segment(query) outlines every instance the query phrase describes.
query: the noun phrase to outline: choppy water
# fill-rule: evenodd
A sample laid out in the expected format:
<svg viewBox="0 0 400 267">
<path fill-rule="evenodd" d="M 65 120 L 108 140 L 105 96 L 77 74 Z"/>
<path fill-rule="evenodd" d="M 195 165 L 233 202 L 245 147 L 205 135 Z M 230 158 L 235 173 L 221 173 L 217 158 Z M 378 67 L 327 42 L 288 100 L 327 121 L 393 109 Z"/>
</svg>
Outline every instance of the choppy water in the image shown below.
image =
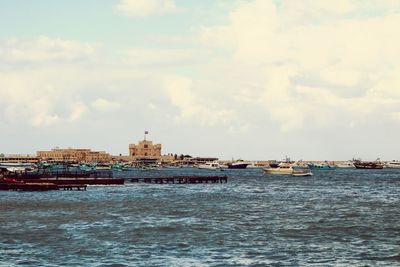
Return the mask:
<svg viewBox="0 0 400 267">
<path fill-rule="evenodd" d="M 274 176 L 263 174 L 261 170 L 232 170 L 219 173 L 231 177 L 227 184 L 168 185 L 128 184 L 117 187 L 89 187 L 87 191 L 65 191 L 34 193 L 0 192 L 0 266 L 26 265 L 31 266 L 400 266 L 400 170 L 352 170 L 316 171 L 313 177 Z M 166 170 L 160 173 L 174 175 L 191 172 L 207 174 L 204 170 Z M 158 175 L 160 171 L 140 173 L 142 175 Z"/>
</svg>

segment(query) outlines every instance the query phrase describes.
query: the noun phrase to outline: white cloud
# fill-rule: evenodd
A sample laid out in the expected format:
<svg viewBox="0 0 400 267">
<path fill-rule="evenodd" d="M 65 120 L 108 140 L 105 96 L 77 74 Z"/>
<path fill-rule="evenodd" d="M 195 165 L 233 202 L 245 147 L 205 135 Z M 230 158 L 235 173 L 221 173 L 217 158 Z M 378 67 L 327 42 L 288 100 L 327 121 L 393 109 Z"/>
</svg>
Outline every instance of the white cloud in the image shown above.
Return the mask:
<svg viewBox="0 0 400 267">
<path fill-rule="evenodd" d="M 81 63 L 92 60 L 95 45 L 69 40 L 53 39 L 43 36 L 38 38 L 26 39 L 13 39 L 5 40 L 0 43 L 0 65 L 2 69 L 0 73 L 0 96 L 1 100 L 0 112 L 9 123 L 21 122 L 36 127 L 50 126 L 62 122 L 71 122 L 78 121 L 86 111 L 84 103 L 79 100 L 79 92 L 85 89 L 75 85 L 83 83 L 86 78 L 84 74 L 86 65 Z"/>
<path fill-rule="evenodd" d="M 106 99 L 101 98 L 97 98 L 92 104 L 92 107 L 100 111 L 112 111 L 117 109 L 120 108 L 120 104 L 116 102 L 111 101 Z"/>
<path fill-rule="evenodd" d="M 400 54 L 398 48 L 400 44 L 400 14 L 392 11 L 400 7 L 399 1 L 312 1 L 282 1 L 279 5 L 273 0 L 253 0 L 239 3 L 230 13 L 228 22 L 224 25 L 204 27 L 201 31 L 201 39 L 204 44 L 226 50 L 232 55 L 233 63 L 239 68 L 245 68 L 261 75 L 256 80 L 265 90 L 259 97 L 258 103 L 270 114 L 271 118 L 279 122 L 283 131 L 288 131 L 302 128 L 305 123 L 311 123 L 313 127 L 339 125 L 343 119 L 350 122 L 366 114 L 378 113 L 387 118 L 393 118 L 393 112 L 400 112 L 400 82 L 397 71 L 400 67 Z M 376 5 L 380 11 L 376 14 L 370 11 L 370 5 Z"/>
<path fill-rule="evenodd" d="M 206 55 L 198 51 L 191 49 L 163 49 L 141 48 L 132 48 L 125 51 L 125 62 L 128 64 L 138 66 L 156 67 L 159 66 L 168 66 L 168 67 L 177 65 L 190 64 L 194 63 L 199 62 L 201 57 Z"/>
<path fill-rule="evenodd" d="M 191 78 L 180 76 L 168 76 L 164 78 L 164 85 L 165 91 L 171 102 L 174 105 L 180 109 L 180 114 L 175 118 L 177 122 L 186 121 L 191 121 L 193 120 L 198 121 L 205 126 L 212 126 L 221 123 L 225 125 L 231 124 L 234 120 L 234 115 L 233 111 L 219 107 L 213 106 L 214 101 L 211 99 L 203 99 L 200 94 L 196 93 L 194 89 L 193 81 Z"/>
<path fill-rule="evenodd" d="M 53 39 L 43 36 L 31 39 L 10 39 L 0 42 L 0 63 L 30 63 L 47 62 L 74 61 L 88 59 L 95 53 L 96 45 L 69 40 L 57 39 Z"/>
<path fill-rule="evenodd" d="M 169 14 L 179 12 L 179 10 L 173 0 L 122 0 L 117 4 L 116 9 L 117 11 L 124 15 L 138 17 L 153 15 L 158 15 Z"/>
<path fill-rule="evenodd" d="M 78 102 L 77 104 L 73 105 L 72 110 L 69 116 L 69 119 L 67 119 L 71 122 L 77 121 L 82 118 L 83 115 L 87 112 L 87 108 L 85 104 Z"/>
</svg>

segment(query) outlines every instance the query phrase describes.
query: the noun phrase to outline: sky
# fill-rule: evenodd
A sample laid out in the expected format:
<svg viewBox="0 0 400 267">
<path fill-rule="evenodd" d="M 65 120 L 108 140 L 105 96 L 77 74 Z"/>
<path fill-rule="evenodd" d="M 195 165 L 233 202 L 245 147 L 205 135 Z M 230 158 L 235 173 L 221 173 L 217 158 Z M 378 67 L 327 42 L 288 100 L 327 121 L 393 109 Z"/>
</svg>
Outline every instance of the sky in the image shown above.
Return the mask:
<svg viewBox="0 0 400 267">
<path fill-rule="evenodd" d="M 385 160 L 400 159 L 400 0 L 241 0 L 66 0 L 0 0 L 0 154 L 33 154 L 38 150 L 73 147 L 107 151 L 115 155 L 128 155 L 128 143 L 136 143 L 143 138 L 144 131 L 149 131 L 148 139 L 163 145 L 162 154 L 172 153 L 196 156 L 214 156 L 224 159 L 282 159 L 287 155 L 293 159 L 316 160 L 346 160 L 354 157 L 369 160 L 380 158 Z"/>
</svg>

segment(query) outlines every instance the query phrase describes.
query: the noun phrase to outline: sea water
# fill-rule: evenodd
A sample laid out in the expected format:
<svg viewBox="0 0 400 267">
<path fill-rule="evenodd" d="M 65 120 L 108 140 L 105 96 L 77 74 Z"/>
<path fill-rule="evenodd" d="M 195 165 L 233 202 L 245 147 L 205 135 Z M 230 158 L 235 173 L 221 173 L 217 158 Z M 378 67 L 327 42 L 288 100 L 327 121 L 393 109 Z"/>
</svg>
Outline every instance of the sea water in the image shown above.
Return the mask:
<svg viewBox="0 0 400 267">
<path fill-rule="evenodd" d="M 258 266 L 400 266 L 400 169 L 372 170 L 339 169 L 331 171 L 315 171 L 313 177 L 296 177 L 264 174 L 261 169 L 214 171 L 190 169 L 167 169 L 116 173 L 119 177 L 158 176 L 194 174 L 199 175 L 228 175 L 228 184 L 135 184 L 127 182 L 124 186 L 93 186 L 84 191 L 18 192 L 0 192 L 0 266 Z"/>
</svg>

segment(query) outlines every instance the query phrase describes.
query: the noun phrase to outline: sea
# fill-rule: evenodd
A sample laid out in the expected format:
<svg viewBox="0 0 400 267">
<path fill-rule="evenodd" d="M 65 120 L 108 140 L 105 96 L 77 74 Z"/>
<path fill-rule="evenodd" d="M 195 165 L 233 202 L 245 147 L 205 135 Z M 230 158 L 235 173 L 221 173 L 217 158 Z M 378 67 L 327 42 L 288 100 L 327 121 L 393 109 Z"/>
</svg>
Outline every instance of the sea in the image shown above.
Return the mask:
<svg viewBox="0 0 400 267">
<path fill-rule="evenodd" d="M 340 169 L 332 170 L 315 170 L 312 177 L 297 177 L 265 174 L 259 169 L 214 171 L 182 168 L 183 169 L 141 170 L 115 173 L 128 179 L 124 186 L 91 186 L 85 191 L 15 192 L 0 191 L 0 266 L 184 266 L 400 266 L 400 170 L 393 169 L 373 170 Z M 154 177 L 168 175 L 228 175 L 228 183 L 214 184 L 138 184 L 129 182 L 129 177 Z"/>
</svg>

